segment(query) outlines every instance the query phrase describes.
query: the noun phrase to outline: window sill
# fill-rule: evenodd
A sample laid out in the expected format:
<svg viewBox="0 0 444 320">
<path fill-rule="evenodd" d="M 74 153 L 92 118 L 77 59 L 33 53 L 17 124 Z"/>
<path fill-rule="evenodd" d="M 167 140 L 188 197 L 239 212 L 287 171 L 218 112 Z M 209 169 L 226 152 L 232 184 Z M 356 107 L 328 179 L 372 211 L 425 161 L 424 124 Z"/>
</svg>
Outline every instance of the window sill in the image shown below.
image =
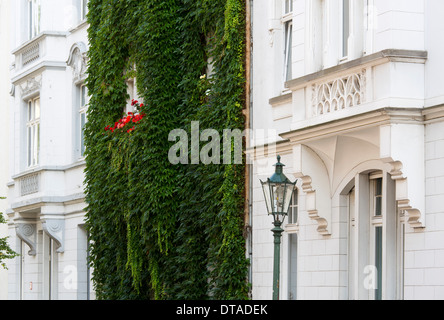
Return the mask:
<svg viewBox="0 0 444 320">
<path fill-rule="evenodd" d="M 294 223 L 296 224 L 289 224 L 285 225 L 284 230 L 285 228 L 285 232 L 289 234 L 298 233 L 299 231 L 299 223 Z"/>
</svg>

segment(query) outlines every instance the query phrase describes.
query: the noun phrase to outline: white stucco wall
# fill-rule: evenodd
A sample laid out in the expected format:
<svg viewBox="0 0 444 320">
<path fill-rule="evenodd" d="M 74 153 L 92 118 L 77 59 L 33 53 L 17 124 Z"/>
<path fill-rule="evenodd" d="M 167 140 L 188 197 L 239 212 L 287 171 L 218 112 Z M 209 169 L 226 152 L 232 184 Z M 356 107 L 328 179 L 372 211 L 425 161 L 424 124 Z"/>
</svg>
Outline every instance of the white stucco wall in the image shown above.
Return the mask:
<svg viewBox="0 0 444 320">
<path fill-rule="evenodd" d="M 10 100 L 9 92 L 10 88 L 9 77 L 9 67 L 10 55 L 9 38 L 10 34 L 9 23 L 9 0 L 0 0 L 0 76 L 0 108 L 2 116 L 0 118 L 0 148 L 3 152 L 0 152 L 0 196 L 5 197 L 7 194 L 7 189 L 6 185 L 8 181 L 8 176 L 9 148 L 9 98 Z M 8 296 L 7 292 L 8 288 L 8 273 L 0 267 L 0 300 L 5 300 Z M 5 219 L 8 219 L 5 213 L 7 208 L 7 200 L 0 200 L 0 210 L 4 215 Z M 7 225 L 0 225 L 0 238 L 8 236 L 8 229 Z"/>
<path fill-rule="evenodd" d="M 444 292 L 444 170 L 444 112 L 440 107 L 444 102 L 444 90 L 442 78 L 442 55 L 444 48 L 439 39 L 444 29 L 444 22 L 440 14 L 444 8 L 444 4 L 438 0 L 425 1 L 369 0 L 370 22 L 362 17 L 364 29 L 351 36 L 348 45 L 353 51 L 348 59 L 341 59 L 334 44 L 340 37 L 339 20 L 341 0 L 328 1 L 323 14 L 319 13 L 322 0 L 293 0 L 293 81 L 288 82 L 286 89 L 281 76 L 283 71 L 283 26 L 281 20 L 283 1 L 276 1 L 274 7 L 260 0 L 253 3 L 253 129 L 271 129 L 268 141 L 278 141 L 283 138 L 290 140 L 277 146 L 284 164 L 284 172 L 291 179 L 297 178 L 300 195 L 297 253 L 297 299 L 351 299 L 348 250 L 349 242 L 346 198 L 343 193 L 349 191 L 350 183 L 360 171 L 380 170 L 392 178 L 387 186 L 394 188 L 398 209 L 405 214 L 405 236 L 398 240 L 404 251 L 396 263 L 399 277 L 386 294 L 407 299 L 444 299 Z M 267 155 L 269 169 L 255 166 L 253 180 L 253 299 L 271 299 L 273 268 L 272 218 L 267 215 L 260 180 L 272 175 L 276 155 Z M 352 107 L 317 114 L 313 106 L 317 98 L 314 93 L 318 85 L 334 89 L 333 81 L 346 81 L 349 76 L 359 78 L 362 100 Z M 288 298 L 289 233 L 285 231 L 281 248 L 281 298 Z M 384 240 L 386 246 L 394 236 L 386 233 Z M 318 232 L 325 226 L 319 218 L 327 220 L 327 231 Z M 363 270 L 358 270 L 357 279 L 362 280 L 365 275 Z M 265 141 L 255 140 L 255 145 L 260 147 Z M 391 251 L 382 254 L 393 260 Z M 358 6 L 355 1 L 351 1 L 354 11 Z"/>
<path fill-rule="evenodd" d="M 88 23 L 79 20 L 77 7 L 73 6 L 79 1 L 65 0 L 61 1 L 41 1 L 40 33 L 28 40 L 26 29 L 26 1 L 13 1 L 11 16 L 15 17 L 11 22 L 11 49 L 13 56 L 14 66 L 11 70 L 9 79 L 2 78 L 10 88 L 12 82 L 15 86 L 14 95 L 11 99 L 10 144 L 9 152 L 10 168 L 6 178 L 8 185 L 8 205 L 5 209 L 12 222 L 9 226 L 12 247 L 18 252 L 23 251 L 22 259 L 16 258 L 10 264 L 8 284 L 9 299 L 48 299 L 51 290 L 51 299 L 95 299 L 92 285 L 87 289 L 88 274 L 86 262 L 87 236 L 84 226 L 85 207 L 83 185 L 85 164 L 79 153 L 80 128 L 79 121 L 79 85 L 84 81 L 86 67 L 84 54 L 88 48 L 87 33 Z M 27 162 L 26 113 L 28 100 L 39 96 L 41 109 L 40 120 L 40 149 L 38 166 L 28 167 Z M 48 265 L 49 255 L 48 243 L 50 236 L 59 252 L 53 252 L 51 258 L 55 267 L 50 271 Z M 23 192 L 23 186 L 29 177 L 38 174 L 37 184 L 33 184 L 29 193 Z M 37 46 L 37 54 L 29 63 L 23 63 L 24 56 Z M 27 232 L 15 229 L 18 225 L 28 227 Z M 23 250 L 19 234 L 26 239 Z M 33 245 L 36 254 L 27 254 Z M 53 275 L 50 288 L 49 274 Z"/>
</svg>

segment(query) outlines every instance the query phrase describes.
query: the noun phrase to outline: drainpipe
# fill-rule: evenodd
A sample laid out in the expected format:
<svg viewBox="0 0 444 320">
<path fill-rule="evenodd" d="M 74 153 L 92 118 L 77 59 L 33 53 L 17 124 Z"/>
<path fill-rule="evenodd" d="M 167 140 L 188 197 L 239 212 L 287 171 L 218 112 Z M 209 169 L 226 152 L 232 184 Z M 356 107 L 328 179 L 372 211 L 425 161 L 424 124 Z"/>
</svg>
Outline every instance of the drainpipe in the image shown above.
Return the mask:
<svg viewBox="0 0 444 320">
<path fill-rule="evenodd" d="M 245 108 L 243 111 L 245 117 L 246 141 L 246 149 L 248 150 L 250 146 L 250 130 L 252 127 L 252 113 L 253 103 L 251 97 L 253 89 L 252 82 L 252 49 L 253 45 L 252 40 L 252 28 L 253 22 L 252 18 L 253 0 L 246 0 L 246 64 L 245 68 L 246 72 L 245 97 Z M 253 164 L 247 163 L 245 167 L 245 192 L 246 196 L 245 205 L 245 216 L 247 256 L 250 262 L 248 273 L 248 282 L 252 285 L 253 253 L 252 255 L 253 243 L 253 235 L 252 231 L 253 223 L 252 210 L 253 198 L 252 200 L 253 192 Z M 251 291 L 250 293 L 250 299 L 251 297 Z"/>
</svg>

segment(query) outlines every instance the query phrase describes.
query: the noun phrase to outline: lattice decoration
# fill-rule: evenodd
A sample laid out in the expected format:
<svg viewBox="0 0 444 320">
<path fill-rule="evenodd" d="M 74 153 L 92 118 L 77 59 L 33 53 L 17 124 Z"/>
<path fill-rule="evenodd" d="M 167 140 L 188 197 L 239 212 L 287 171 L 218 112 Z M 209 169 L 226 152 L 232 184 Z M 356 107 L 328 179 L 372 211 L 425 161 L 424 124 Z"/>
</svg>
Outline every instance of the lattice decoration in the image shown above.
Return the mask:
<svg viewBox="0 0 444 320">
<path fill-rule="evenodd" d="M 30 47 L 25 51 L 22 54 L 22 66 L 24 66 L 36 60 L 40 57 L 40 45 L 38 42 Z"/>
<path fill-rule="evenodd" d="M 362 70 L 361 72 L 323 83 L 318 84 L 314 84 L 312 88 L 313 92 L 312 110 L 313 116 L 317 116 L 356 106 L 362 104 L 365 98 L 364 96 L 366 81 L 366 71 Z"/>
<path fill-rule="evenodd" d="M 21 196 L 29 195 L 30 194 L 37 193 L 39 190 L 39 174 L 30 174 L 32 175 L 28 175 L 20 180 Z"/>
</svg>

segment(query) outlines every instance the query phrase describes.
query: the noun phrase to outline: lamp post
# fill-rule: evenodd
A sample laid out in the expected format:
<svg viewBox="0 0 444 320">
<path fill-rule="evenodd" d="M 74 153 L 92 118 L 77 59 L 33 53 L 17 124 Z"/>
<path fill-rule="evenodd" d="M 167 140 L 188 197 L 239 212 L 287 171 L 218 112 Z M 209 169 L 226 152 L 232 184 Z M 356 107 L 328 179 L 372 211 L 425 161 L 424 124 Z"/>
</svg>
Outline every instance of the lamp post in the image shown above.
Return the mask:
<svg viewBox="0 0 444 320">
<path fill-rule="evenodd" d="M 283 173 L 283 168 L 285 165 L 280 162 L 281 157 L 278 154 L 277 158 L 278 162 L 275 165 L 275 173 L 269 178 L 265 182 L 261 180 L 262 187 L 267 207 L 268 214 L 273 216 L 273 221 L 274 227 L 272 230 L 274 237 L 274 253 L 273 276 L 273 300 L 279 300 L 279 285 L 280 263 L 280 251 L 281 237 L 283 232 L 282 225 L 285 218 L 288 214 L 289 207 L 293 193 L 294 188 L 297 181 L 291 182 Z"/>
</svg>

